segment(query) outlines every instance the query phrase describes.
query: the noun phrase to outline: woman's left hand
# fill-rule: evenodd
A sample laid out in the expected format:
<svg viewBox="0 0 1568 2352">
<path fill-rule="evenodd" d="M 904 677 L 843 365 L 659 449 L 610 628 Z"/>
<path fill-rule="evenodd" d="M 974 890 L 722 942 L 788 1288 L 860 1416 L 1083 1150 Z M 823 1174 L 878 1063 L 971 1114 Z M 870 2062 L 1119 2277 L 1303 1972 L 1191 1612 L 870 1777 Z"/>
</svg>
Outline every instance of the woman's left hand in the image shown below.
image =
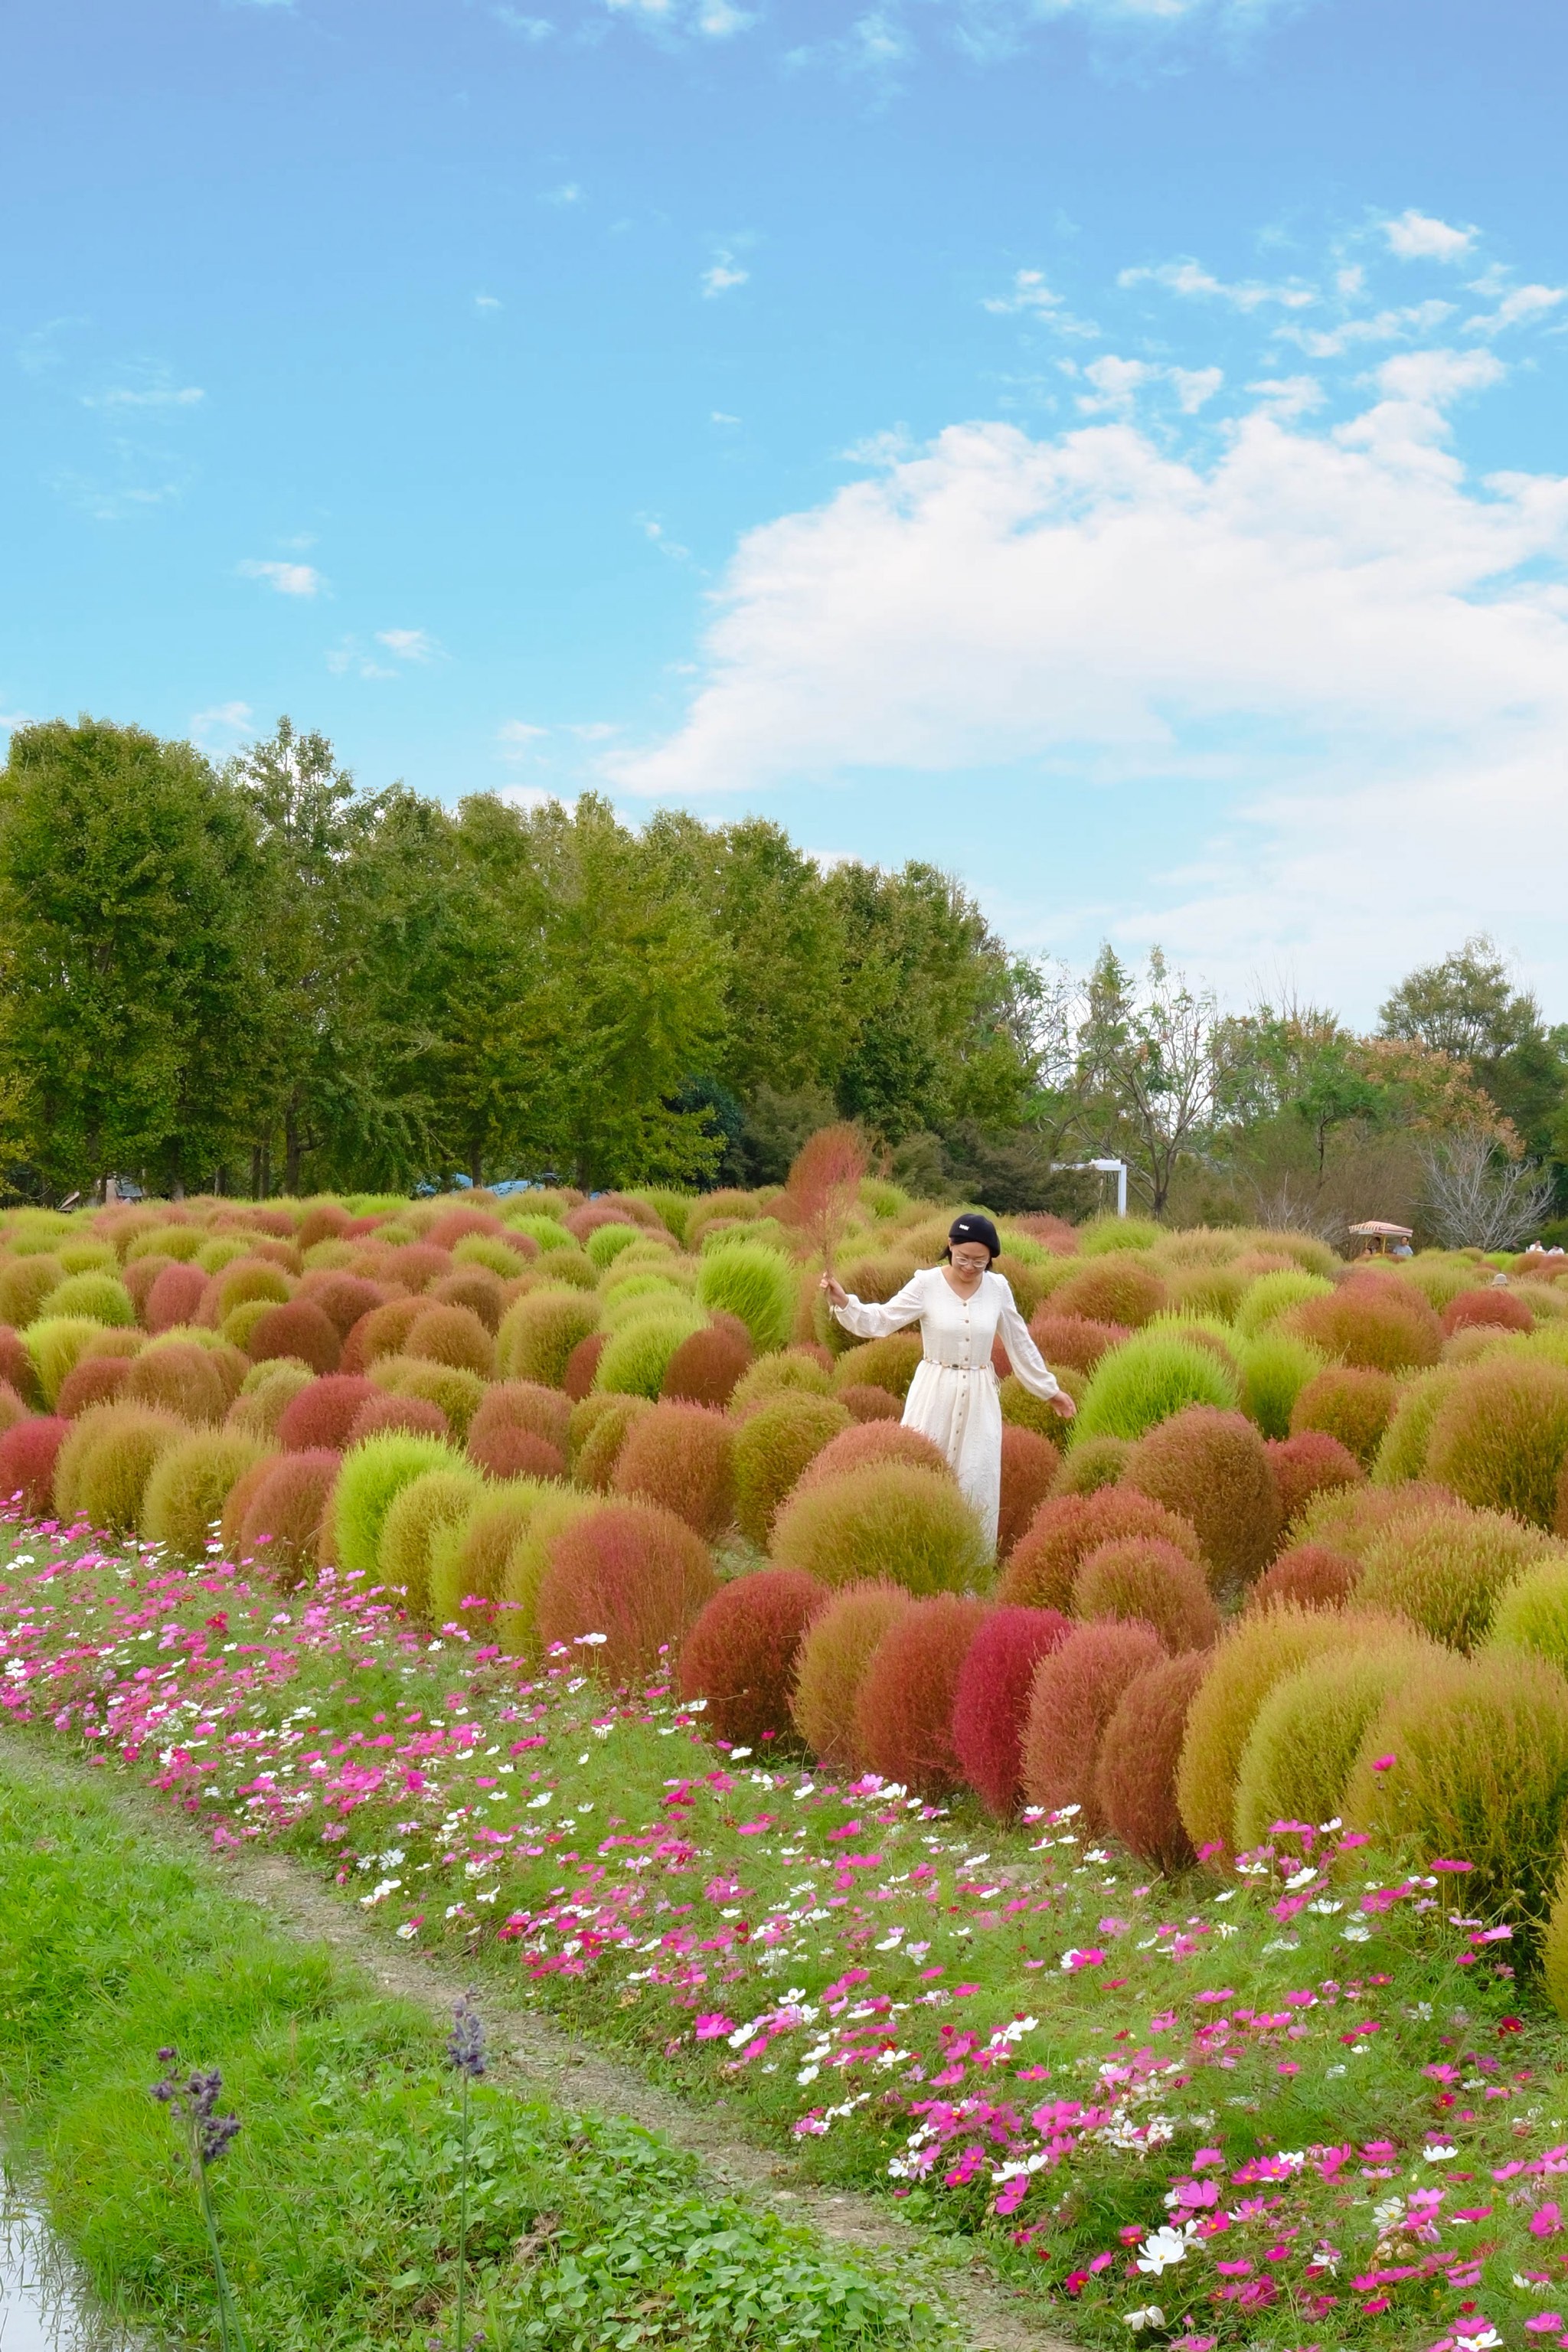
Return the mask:
<svg viewBox="0 0 1568 2352">
<path fill-rule="evenodd" d="M 1069 1422 L 1075 1417 L 1077 1409 L 1074 1400 L 1065 1390 L 1061 1390 L 1048 1400 L 1051 1410 L 1065 1422 Z"/>
</svg>

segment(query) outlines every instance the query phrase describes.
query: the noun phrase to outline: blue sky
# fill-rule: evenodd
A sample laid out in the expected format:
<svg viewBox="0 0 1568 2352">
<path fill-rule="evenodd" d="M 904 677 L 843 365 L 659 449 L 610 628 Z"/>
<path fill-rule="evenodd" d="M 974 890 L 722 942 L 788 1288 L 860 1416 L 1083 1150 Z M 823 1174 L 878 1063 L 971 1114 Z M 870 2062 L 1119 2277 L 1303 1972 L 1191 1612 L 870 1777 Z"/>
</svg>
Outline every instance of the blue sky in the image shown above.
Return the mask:
<svg viewBox="0 0 1568 2352">
<path fill-rule="evenodd" d="M 1104 935 L 1132 953 L 1154 939 L 1234 999 L 1287 982 L 1364 1018 L 1407 964 L 1486 927 L 1568 1018 L 1563 891 L 1568 838 L 1567 164 L 1560 121 L 1568 10 L 1527 0 L 900 0 L 836 8 L 773 0 L 10 0 L 0 32 L 8 113 L 0 355 L 0 715 L 94 711 L 229 751 L 283 712 L 330 733 L 360 778 L 440 793 L 609 791 L 622 808 L 769 813 L 821 856 L 929 856 L 962 873 L 1017 945 L 1083 961 Z"/>
</svg>

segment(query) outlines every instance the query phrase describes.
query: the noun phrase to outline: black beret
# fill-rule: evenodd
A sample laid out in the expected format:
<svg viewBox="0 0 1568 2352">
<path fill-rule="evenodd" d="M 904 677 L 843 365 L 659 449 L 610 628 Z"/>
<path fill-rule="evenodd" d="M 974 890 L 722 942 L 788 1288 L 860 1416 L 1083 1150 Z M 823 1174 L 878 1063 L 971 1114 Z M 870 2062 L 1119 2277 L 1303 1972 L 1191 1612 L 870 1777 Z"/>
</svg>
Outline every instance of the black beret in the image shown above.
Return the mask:
<svg viewBox="0 0 1568 2352">
<path fill-rule="evenodd" d="M 1002 1244 L 996 1227 L 990 1218 L 980 1213 L 966 1213 L 953 1220 L 948 1235 L 949 1250 L 955 1244 L 977 1243 L 985 1245 L 994 1260 L 1002 1254 Z"/>
</svg>

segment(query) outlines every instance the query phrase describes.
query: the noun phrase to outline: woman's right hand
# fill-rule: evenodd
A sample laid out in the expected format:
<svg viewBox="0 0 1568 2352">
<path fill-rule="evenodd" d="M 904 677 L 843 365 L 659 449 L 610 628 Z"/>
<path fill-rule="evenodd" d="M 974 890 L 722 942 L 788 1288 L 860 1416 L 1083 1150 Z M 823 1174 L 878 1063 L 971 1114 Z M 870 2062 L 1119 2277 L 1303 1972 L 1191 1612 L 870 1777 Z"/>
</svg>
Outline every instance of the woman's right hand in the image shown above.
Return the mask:
<svg viewBox="0 0 1568 2352">
<path fill-rule="evenodd" d="M 834 1307 L 841 1307 L 847 1303 L 848 1293 L 831 1273 L 825 1272 L 821 1278 L 819 1286 Z"/>
</svg>

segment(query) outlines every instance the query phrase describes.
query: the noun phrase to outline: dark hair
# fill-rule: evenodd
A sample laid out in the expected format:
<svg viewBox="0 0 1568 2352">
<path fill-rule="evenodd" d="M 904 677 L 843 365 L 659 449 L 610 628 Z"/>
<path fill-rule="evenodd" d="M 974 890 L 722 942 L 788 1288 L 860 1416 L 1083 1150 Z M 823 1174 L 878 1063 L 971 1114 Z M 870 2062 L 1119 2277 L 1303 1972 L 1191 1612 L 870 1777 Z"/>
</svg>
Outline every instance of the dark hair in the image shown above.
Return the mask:
<svg viewBox="0 0 1568 2352">
<path fill-rule="evenodd" d="M 990 1218 L 981 1213 L 967 1213 L 956 1218 L 950 1228 L 944 1256 L 950 1260 L 952 1244 L 977 1243 L 986 1246 L 994 1262 L 1002 1253 L 1002 1244 L 996 1227 Z"/>
</svg>

